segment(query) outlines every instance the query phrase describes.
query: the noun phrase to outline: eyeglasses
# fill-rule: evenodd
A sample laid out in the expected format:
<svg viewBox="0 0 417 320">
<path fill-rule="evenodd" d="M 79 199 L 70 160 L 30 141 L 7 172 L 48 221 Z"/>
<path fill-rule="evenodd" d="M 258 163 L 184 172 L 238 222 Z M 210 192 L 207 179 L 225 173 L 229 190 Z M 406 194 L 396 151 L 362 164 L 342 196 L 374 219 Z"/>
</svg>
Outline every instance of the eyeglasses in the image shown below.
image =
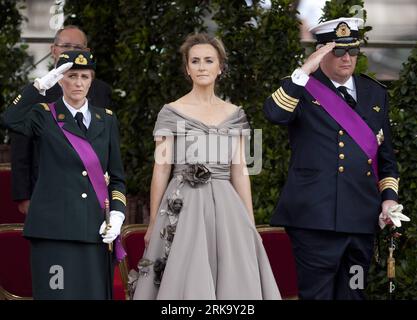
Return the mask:
<svg viewBox="0 0 417 320">
<path fill-rule="evenodd" d="M 358 47 L 335 47 L 332 49 L 333 51 L 334 56 L 338 57 L 342 57 L 343 56 L 348 52 L 349 55 L 352 56 L 356 56 L 359 54 L 360 50 L 360 48 Z"/>
<path fill-rule="evenodd" d="M 62 44 L 54 44 L 55 46 L 66 49 L 71 50 L 69 49 L 81 50 L 85 50 L 86 48 L 85 46 L 81 45 L 74 44 L 68 43 L 64 43 Z"/>
</svg>

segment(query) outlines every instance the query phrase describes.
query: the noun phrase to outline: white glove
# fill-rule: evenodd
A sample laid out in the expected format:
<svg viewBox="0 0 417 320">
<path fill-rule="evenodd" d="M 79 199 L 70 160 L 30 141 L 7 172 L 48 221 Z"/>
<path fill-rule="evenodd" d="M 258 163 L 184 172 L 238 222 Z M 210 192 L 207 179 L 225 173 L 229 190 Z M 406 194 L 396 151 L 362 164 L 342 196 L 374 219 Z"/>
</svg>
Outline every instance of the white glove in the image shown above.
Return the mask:
<svg viewBox="0 0 417 320">
<path fill-rule="evenodd" d="M 39 93 L 44 96 L 46 95 L 46 90 L 50 89 L 51 88 L 62 78 L 64 73 L 72 67 L 73 63 L 72 62 L 68 62 L 63 64 L 58 68 L 57 69 L 53 69 L 46 74 L 46 75 L 41 78 L 36 78 L 34 82 L 34 86 L 38 89 Z"/>
<path fill-rule="evenodd" d="M 382 230 L 386 226 L 384 225 L 388 224 L 390 220 L 396 227 L 401 227 L 401 221 L 406 221 L 406 222 L 410 221 L 410 218 L 403 214 L 402 215 L 403 206 L 399 204 L 389 207 L 386 213 L 382 212 L 379 217 L 379 225 Z"/>
<path fill-rule="evenodd" d="M 108 228 L 106 232 L 106 228 L 107 226 L 106 221 L 103 222 L 100 228 L 99 232 L 102 236 L 104 244 L 105 243 L 110 243 L 114 241 L 120 234 L 122 225 L 125 218 L 124 214 L 122 212 L 113 210 L 114 211 L 110 211 L 110 217 L 109 230 Z"/>
</svg>

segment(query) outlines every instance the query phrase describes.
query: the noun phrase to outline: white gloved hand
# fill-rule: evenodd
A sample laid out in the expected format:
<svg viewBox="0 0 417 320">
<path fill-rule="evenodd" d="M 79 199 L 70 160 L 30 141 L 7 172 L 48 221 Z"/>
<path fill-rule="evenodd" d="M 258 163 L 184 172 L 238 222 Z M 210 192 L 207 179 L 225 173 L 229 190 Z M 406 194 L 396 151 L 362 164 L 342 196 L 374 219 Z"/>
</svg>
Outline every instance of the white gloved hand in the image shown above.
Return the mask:
<svg viewBox="0 0 417 320">
<path fill-rule="evenodd" d="M 110 211 L 110 219 L 109 223 L 110 227 L 106 230 L 107 225 L 105 220 L 100 227 L 99 234 L 101 234 L 103 239 L 104 244 L 105 243 L 110 243 L 114 241 L 120 234 L 122 225 L 125 218 L 125 216 L 122 212 L 113 210 L 114 211 Z"/>
<path fill-rule="evenodd" d="M 388 223 L 389 225 L 391 221 L 396 227 L 401 227 L 401 221 L 406 221 L 406 222 L 410 221 L 410 218 L 403 214 L 402 213 L 403 207 L 401 204 L 397 204 L 388 208 L 387 212 L 382 212 L 379 217 L 379 225 L 382 230 Z"/>
<path fill-rule="evenodd" d="M 36 78 L 34 82 L 34 86 L 38 89 L 39 93 L 44 96 L 46 95 L 46 90 L 50 89 L 51 88 L 61 79 L 62 79 L 64 73 L 72 67 L 73 63 L 72 62 L 69 62 L 62 64 L 59 68 L 53 69 L 50 71 L 44 76 L 40 78 Z"/>
</svg>

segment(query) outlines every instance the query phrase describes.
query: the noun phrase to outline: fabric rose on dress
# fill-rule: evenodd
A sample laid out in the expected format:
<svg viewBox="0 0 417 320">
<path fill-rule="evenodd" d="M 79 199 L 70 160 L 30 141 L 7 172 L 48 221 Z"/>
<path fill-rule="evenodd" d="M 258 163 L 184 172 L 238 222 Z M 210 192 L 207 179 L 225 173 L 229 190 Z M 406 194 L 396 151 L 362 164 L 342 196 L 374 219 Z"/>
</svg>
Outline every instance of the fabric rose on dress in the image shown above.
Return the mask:
<svg viewBox="0 0 417 320">
<path fill-rule="evenodd" d="M 189 164 L 187 168 L 183 170 L 183 178 L 184 180 L 189 182 L 192 187 L 194 187 L 198 184 L 208 183 L 211 179 L 211 173 L 207 167 L 203 164 Z"/>
<path fill-rule="evenodd" d="M 175 191 L 169 198 L 168 196 L 168 207 L 170 211 L 174 214 L 179 214 L 183 206 L 183 199 L 181 195 L 179 194 L 179 190 Z"/>
<path fill-rule="evenodd" d="M 131 269 L 128 274 L 128 281 L 127 288 L 130 299 L 131 300 L 133 300 L 134 293 L 136 288 L 138 277 L 139 279 L 139 274 L 136 270 L 132 269 Z"/>
<path fill-rule="evenodd" d="M 179 189 L 178 189 L 172 193 L 167 199 L 168 205 L 167 204 L 167 209 L 162 209 L 160 210 L 160 214 L 162 215 L 166 214 L 168 216 L 170 224 L 175 226 L 178 221 L 179 215 L 179 214 L 183 206 L 183 198 L 180 194 Z"/>
<path fill-rule="evenodd" d="M 154 278 L 154 284 L 158 286 L 160 285 L 162 279 L 166 264 L 166 260 L 168 260 L 164 257 L 160 258 L 159 258 L 155 261 L 154 268 L 155 277 Z"/>
<path fill-rule="evenodd" d="M 173 243 L 172 242 L 174 238 L 176 229 L 176 225 L 167 225 L 166 227 L 161 230 L 160 234 L 161 238 L 171 243 Z"/>
<path fill-rule="evenodd" d="M 145 258 L 141 258 L 138 263 L 138 267 L 139 275 L 142 276 L 147 276 L 149 272 L 149 266 L 150 266 L 154 263 L 150 260 Z"/>
</svg>

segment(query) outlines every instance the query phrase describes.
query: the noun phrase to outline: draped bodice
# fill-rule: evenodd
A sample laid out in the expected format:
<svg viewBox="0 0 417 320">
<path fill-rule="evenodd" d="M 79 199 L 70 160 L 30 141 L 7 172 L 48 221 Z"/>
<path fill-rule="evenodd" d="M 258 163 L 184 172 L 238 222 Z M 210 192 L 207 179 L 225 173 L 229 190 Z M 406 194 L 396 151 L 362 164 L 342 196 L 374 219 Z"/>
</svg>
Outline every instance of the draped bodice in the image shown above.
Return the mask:
<svg viewBox="0 0 417 320">
<path fill-rule="evenodd" d="M 184 169 L 184 165 L 198 163 L 203 164 L 210 170 L 213 178 L 224 179 L 229 179 L 230 175 L 230 164 L 236 159 L 240 158 L 236 156 L 241 136 L 250 134 L 250 128 L 243 108 L 239 107 L 231 114 L 220 123 L 216 125 L 208 125 L 201 121 L 184 114 L 166 103 L 161 110 L 158 115 L 153 134 L 156 140 L 162 137 L 173 137 L 173 149 L 171 161 L 174 166 L 174 175 Z"/>
</svg>

